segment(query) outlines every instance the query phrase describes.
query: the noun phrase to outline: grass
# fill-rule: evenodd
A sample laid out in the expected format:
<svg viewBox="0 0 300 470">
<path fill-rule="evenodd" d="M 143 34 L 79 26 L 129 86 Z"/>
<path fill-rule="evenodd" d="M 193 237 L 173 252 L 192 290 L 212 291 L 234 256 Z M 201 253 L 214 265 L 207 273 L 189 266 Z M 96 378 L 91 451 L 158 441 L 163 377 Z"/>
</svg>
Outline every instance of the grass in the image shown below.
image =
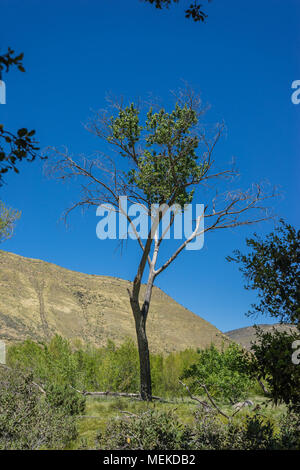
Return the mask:
<svg viewBox="0 0 300 470">
<path fill-rule="evenodd" d="M 89 448 L 93 448 L 97 434 L 104 431 L 107 423 L 111 419 L 123 415 L 123 411 L 138 414 L 153 408 L 169 411 L 174 411 L 184 424 L 192 424 L 194 419 L 194 414 L 197 408 L 197 402 L 187 398 L 181 399 L 177 399 L 164 402 L 157 402 L 147 403 L 134 399 L 125 398 L 97 397 L 88 397 L 85 415 L 78 418 L 78 426 L 79 436 L 77 440 L 72 444 L 71 448 L 76 449 L 83 445 Z M 272 406 L 265 403 L 265 399 L 259 396 L 250 397 L 254 404 L 260 406 L 259 413 L 272 421 L 276 424 L 285 410 L 285 406 Z M 220 407 L 226 414 L 231 415 L 234 411 L 230 405 L 221 405 Z M 248 413 L 251 408 L 245 408 L 236 415 L 235 419 L 240 419 Z"/>
</svg>

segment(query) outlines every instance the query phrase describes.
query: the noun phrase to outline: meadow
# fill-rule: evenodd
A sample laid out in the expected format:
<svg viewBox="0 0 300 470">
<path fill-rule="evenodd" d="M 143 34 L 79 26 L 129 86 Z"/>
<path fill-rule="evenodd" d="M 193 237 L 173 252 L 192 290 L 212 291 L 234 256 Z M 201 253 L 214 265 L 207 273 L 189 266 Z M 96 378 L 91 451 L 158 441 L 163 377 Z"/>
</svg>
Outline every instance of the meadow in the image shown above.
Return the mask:
<svg viewBox="0 0 300 470">
<path fill-rule="evenodd" d="M 275 404 L 265 396 L 262 388 L 248 366 L 249 354 L 233 342 L 218 349 L 213 345 L 203 350 L 188 349 L 184 351 L 167 354 L 153 354 L 151 359 L 154 400 L 150 402 L 145 402 L 134 396 L 139 390 L 139 369 L 137 349 L 133 341 L 128 338 L 120 347 L 109 341 L 106 347 L 94 348 L 72 343 L 57 335 L 48 343 L 37 343 L 30 340 L 8 347 L 7 378 L 3 375 L 0 386 L 5 384 L 5 392 L 1 394 L 0 407 L 3 411 L 2 424 L 10 436 L 9 441 L 0 436 L 0 448 L 118 449 L 266 449 L 299 448 L 299 425 L 295 415 L 290 413 L 283 403 Z M 18 415 L 32 416 L 28 423 L 35 431 L 34 435 L 28 428 L 18 428 L 12 415 L 18 409 Z M 34 420 L 40 420 L 44 421 L 38 425 L 46 431 L 47 439 L 38 435 L 38 427 Z M 107 392 L 102 396 L 97 396 L 95 392 Z M 28 396 L 32 407 L 28 410 Z M 12 396 L 15 403 L 11 408 Z"/>
</svg>

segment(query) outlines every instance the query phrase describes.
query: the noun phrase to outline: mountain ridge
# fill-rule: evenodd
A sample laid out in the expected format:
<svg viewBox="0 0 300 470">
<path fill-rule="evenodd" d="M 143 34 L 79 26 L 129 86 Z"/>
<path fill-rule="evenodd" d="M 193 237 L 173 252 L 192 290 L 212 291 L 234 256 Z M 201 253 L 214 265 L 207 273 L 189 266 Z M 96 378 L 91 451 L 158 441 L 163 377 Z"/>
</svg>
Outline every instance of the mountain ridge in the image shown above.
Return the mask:
<svg viewBox="0 0 300 470">
<path fill-rule="evenodd" d="M 227 336 L 233 341 L 239 344 L 248 350 L 250 350 L 252 342 L 255 342 L 255 330 L 254 326 L 249 326 L 228 331 L 224 333 Z M 257 326 L 261 328 L 265 332 L 272 331 L 274 328 L 282 332 L 285 331 L 287 332 L 291 330 L 296 331 L 297 329 L 295 325 L 275 323 L 273 324 L 258 324 Z"/>
<path fill-rule="evenodd" d="M 55 333 L 70 339 L 79 339 L 86 343 L 99 347 L 105 345 L 109 338 L 119 345 L 127 336 L 135 340 L 135 330 L 127 290 L 132 282 L 120 278 L 81 273 L 64 268 L 55 264 L 32 258 L 28 258 L 12 253 L 0 250 L 0 338 L 9 342 L 20 341 L 29 338 L 39 341 L 49 340 Z M 154 352 L 169 352 L 189 348 L 203 348 L 213 343 L 219 347 L 229 341 L 223 333 L 207 321 L 183 307 L 159 288 L 154 286 L 148 321 L 149 348 Z"/>
</svg>

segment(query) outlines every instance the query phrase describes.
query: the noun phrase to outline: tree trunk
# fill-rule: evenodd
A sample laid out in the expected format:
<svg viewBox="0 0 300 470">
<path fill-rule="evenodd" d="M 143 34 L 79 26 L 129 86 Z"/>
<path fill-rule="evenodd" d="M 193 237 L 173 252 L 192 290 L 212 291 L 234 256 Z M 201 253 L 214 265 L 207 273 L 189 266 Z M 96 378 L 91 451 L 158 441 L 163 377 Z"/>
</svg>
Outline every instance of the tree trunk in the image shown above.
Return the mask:
<svg viewBox="0 0 300 470">
<path fill-rule="evenodd" d="M 146 317 L 140 310 L 133 312 L 135 320 L 136 331 L 138 344 L 139 357 L 140 365 L 140 389 L 141 399 L 147 401 L 151 401 L 152 399 L 151 371 L 150 366 L 150 357 L 147 337 L 146 334 Z"/>
</svg>

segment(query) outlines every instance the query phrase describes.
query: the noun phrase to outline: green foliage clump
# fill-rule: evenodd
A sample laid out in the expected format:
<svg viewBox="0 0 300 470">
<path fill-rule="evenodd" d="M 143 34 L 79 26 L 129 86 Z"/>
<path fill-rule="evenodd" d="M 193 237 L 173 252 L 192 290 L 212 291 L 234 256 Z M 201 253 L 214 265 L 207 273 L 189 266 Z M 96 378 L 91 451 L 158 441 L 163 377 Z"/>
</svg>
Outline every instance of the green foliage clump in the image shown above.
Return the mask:
<svg viewBox="0 0 300 470">
<path fill-rule="evenodd" d="M 181 424 L 174 413 L 165 411 L 148 410 L 140 415 L 130 415 L 120 418 L 116 418 L 110 421 L 104 433 L 98 435 L 98 445 L 103 449 L 141 450 L 145 449 L 150 450 L 182 450 L 187 449 L 191 437 L 189 428 Z"/>
<path fill-rule="evenodd" d="M 299 413 L 289 412 L 282 417 L 280 421 L 281 439 L 281 448 L 288 450 L 300 450 L 300 417 Z"/>
<path fill-rule="evenodd" d="M 192 133 L 198 121 L 197 112 L 191 106 L 176 104 L 175 108 L 170 114 L 163 109 L 158 112 L 153 112 L 152 108 L 148 111 L 145 123 L 141 122 L 139 110 L 132 102 L 129 106 L 119 109 L 118 114 L 111 117 L 108 126 L 109 131 L 108 142 L 121 148 L 121 156 L 134 160 L 135 166 L 124 175 L 129 185 L 141 190 L 149 204 L 177 203 L 182 207 L 187 203 L 192 202 L 194 190 L 189 188 L 199 182 L 208 169 L 208 162 L 199 161 L 199 157 L 196 152 L 200 142 L 199 138 Z M 141 141 L 145 142 L 144 152 L 139 152 L 134 146 Z"/>
<path fill-rule="evenodd" d="M 266 450 L 289 449 L 299 449 L 299 437 L 300 433 L 299 424 L 299 416 L 287 414 L 277 428 L 271 420 L 257 413 L 248 414 L 238 418 L 233 418 L 226 421 L 213 409 L 208 412 L 201 409 L 197 410 L 194 416 L 194 421 L 188 425 L 182 424 L 174 412 L 151 409 L 139 414 L 130 413 L 111 419 L 108 423 L 104 432 L 99 432 L 96 441 L 96 448 L 115 450 Z"/>
<path fill-rule="evenodd" d="M 136 392 L 139 388 L 139 361 L 137 348 L 132 340 L 128 339 L 121 346 L 117 347 L 110 340 L 106 348 L 102 348 L 99 352 L 100 356 L 99 367 L 99 386 L 101 390 L 106 390 L 123 392 L 127 393 Z"/>
<path fill-rule="evenodd" d="M 199 450 L 220 450 L 226 448 L 226 428 L 225 424 L 221 420 L 214 411 L 210 412 L 206 412 L 200 409 L 195 412 L 194 428 L 192 448 Z"/>
<path fill-rule="evenodd" d="M 49 405 L 38 387 L 33 381 L 32 375 L 26 375 L 24 376 L 18 372 L 1 369 L 0 374 L 0 449 L 17 449 L 32 450 L 49 448 L 64 449 L 72 439 L 75 439 L 77 435 L 76 424 L 73 418 L 66 414 L 65 410 L 61 407 L 56 409 Z"/>
<path fill-rule="evenodd" d="M 106 347 L 99 348 L 72 346 L 69 341 L 58 336 L 54 336 L 49 344 L 39 344 L 30 340 L 8 347 L 8 363 L 11 367 L 18 368 L 24 371 L 31 371 L 36 379 L 40 380 L 45 384 L 49 383 L 62 386 L 67 385 L 83 391 L 105 391 L 135 393 L 139 390 L 139 363 L 137 347 L 131 339 L 126 340 L 123 344 L 118 347 L 110 340 Z M 198 354 L 193 350 L 171 353 L 167 355 L 155 354 L 151 355 L 151 365 L 153 381 L 153 394 L 161 396 L 182 396 L 184 391 L 178 380 L 184 369 L 196 360 Z"/>
<path fill-rule="evenodd" d="M 208 412 L 201 410 L 197 410 L 193 427 L 193 441 L 191 444 L 192 448 L 198 450 L 268 450 L 275 449 L 279 444 L 275 431 L 274 424 L 268 419 L 255 413 L 240 417 L 232 418 L 227 421 L 221 418 L 215 410 L 211 410 Z"/>
<path fill-rule="evenodd" d="M 159 354 L 151 355 L 151 370 L 153 394 L 155 395 L 169 397 L 181 397 L 185 395 L 185 391 L 179 381 L 179 377 L 183 374 L 184 370 L 196 361 L 198 356 L 196 350 L 191 349 L 187 349 L 183 351 L 173 352 L 166 355 Z"/>
<path fill-rule="evenodd" d="M 77 364 L 69 342 L 56 334 L 52 339 L 49 344 L 41 343 L 37 343 L 31 340 L 27 340 L 20 344 L 11 346 L 8 351 L 8 363 L 11 367 L 33 372 L 34 377 L 44 382 L 63 384 L 68 384 L 75 386 L 78 373 Z"/>
<path fill-rule="evenodd" d="M 21 214 L 20 212 L 15 210 L 8 207 L 1 201 L 0 202 L 0 242 L 2 242 L 7 239 L 11 238 L 13 234 L 16 222 L 19 218 L 20 218 Z"/>
<path fill-rule="evenodd" d="M 182 375 L 182 379 L 189 379 L 190 388 L 193 393 L 203 393 L 203 389 L 202 385 L 206 386 L 210 394 L 215 398 L 223 400 L 232 403 L 245 398 L 254 384 L 253 378 L 252 380 L 247 369 L 247 357 L 242 349 L 238 346 L 231 343 L 227 349 L 220 351 L 213 345 L 209 348 L 205 350 L 199 350 L 198 353 L 197 361 L 185 370 Z"/>
<path fill-rule="evenodd" d="M 67 414 L 71 416 L 74 415 L 79 415 L 84 413 L 86 404 L 86 397 L 80 394 L 65 384 L 64 385 L 52 384 L 48 384 L 46 387 L 46 402 L 52 407 L 59 409 L 64 409 Z"/>
<path fill-rule="evenodd" d="M 296 341 L 300 341 L 300 336 L 298 332 L 281 332 L 275 329 L 270 332 L 265 332 L 257 327 L 256 332 L 257 341 L 253 344 L 251 348 L 254 354 L 251 363 L 251 367 L 253 374 L 257 375 L 266 380 L 269 395 L 275 404 L 284 403 L 299 413 L 300 409 L 300 365 L 293 363 L 292 359 L 293 351 L 292 344 Z"/>
<path fill-rule="evenodd" d="M 259 305 L 252 305 L 253 310 L 248 314 L 265 314 L 278 319 L 282 322 L 291 323 L 300 326 L 300 231 L 285 222 L 281 219 L 281 224 L 275 231 L 271 233 L 263 240 L 255 234 L 253 238 L 246 240 L 246 244 L 252 251 L 246 255 L 236 250 L 233 257 L 227 257 L 227 261 L 233 261 L 241 264 L 240 270 L 246 279 L 247 283 L 245 289 L 257 290 L 260 301 Z"/>
</svg>

